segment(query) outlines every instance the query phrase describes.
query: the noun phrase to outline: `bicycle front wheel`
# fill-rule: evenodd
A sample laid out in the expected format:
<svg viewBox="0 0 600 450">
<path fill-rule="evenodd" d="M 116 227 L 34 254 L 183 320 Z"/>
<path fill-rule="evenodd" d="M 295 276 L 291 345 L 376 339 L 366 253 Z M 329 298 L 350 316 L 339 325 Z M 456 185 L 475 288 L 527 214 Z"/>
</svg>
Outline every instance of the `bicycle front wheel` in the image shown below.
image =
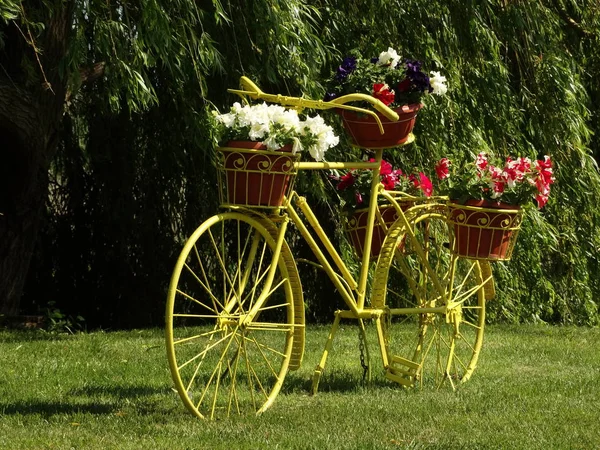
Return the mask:
<svg viewBox="0 0 600 450">
<path fill-rule="evenodd" d="M 294 331 L 296 325 L 294 319 L 294 292 L 302 292 L 296 272 L 287 268 L 295 266 L 285 240 L 278 258 L 274 260 L 276 249 L 274 226 L 267 227 L 267 220 L 233 212 L 214 215 L 201 225 L 188 240 L 176 264 L 169 287 L 166 315 L 166 333 L 168 360 L 175 386 L 186 407 L 198 417 L 212 419 L 236 414 L 261 413 L 272 404 L 280 389 L 288 369 L 293 351 Z"/>
<path fill-rule="evenodd" d="M 405 386 L 411 386 L 428 384 L 438 387 L 447 382 L 453 386 L 467 381 L 476 367 L 482 345 L 485 320 L 485 304 L 484 283 L 479 262 L 456 257 L 449 250 L 450 230 L 442 206 L 408 214 L 412 234 L 399 220 L 390 228 L 379 259 L 374 282 L 373 307 L 383 308 L 386 312 L 378 323 L 378 330 L 383 347 L 382 354 L 386 367 L 386 377 Z"/>
</svg>

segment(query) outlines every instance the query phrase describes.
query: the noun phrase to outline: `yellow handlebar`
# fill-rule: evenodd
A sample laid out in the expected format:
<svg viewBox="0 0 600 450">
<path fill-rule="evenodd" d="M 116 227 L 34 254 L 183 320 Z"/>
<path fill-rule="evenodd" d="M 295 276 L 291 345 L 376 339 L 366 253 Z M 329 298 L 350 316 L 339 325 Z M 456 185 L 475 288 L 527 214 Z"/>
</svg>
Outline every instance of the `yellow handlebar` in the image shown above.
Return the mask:
<svg viewBox="0 0 600 450">
<path fill-rule="evenodd" d="M 397 113 L 392 110 L 379 100 L 369 95 L 363 94 L 350 94 L 339 97 L 327 102 L 322 100 L 314 100 L 295 97 L 283 96 L 279 94 L 269 94 L 262 92 L 255 83 L 243 75 L 240 79 L 240 83 L 242 90 L 229 89 L 228 92 L 249 97 L 256 100 L 261 99 L 271 103 L 277 103 L 283 106 L 289 106 L 297 108 L 306 108 L 324 110 L 335 108 L 344 109 L 367 114 L 373 117 L 378 124 L 381 134 L 385 133 L 380 119 L 376 113 L 370 110 L 365 109 L 348 105 L 346 103 L 357 101 L 365 101 L 369 103 L 379 112 L 392 121 L 397 121 L 399 117 Z"/>
</svg>

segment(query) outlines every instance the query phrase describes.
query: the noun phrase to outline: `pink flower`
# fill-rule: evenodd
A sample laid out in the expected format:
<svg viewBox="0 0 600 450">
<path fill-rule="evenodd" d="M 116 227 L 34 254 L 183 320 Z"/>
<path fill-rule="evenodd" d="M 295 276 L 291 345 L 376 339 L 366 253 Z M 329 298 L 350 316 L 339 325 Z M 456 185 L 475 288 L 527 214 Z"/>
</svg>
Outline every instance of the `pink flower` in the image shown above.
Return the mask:
<svg viewBox="0 0 600 450">
<path fill-rule="evenodd" d="M 401 169 L 395 169 L 393 172 L 393 173 L 396 177 L 397 178 L 403 177 L 404 175 Z"/>
<path fill-rule="evenodd" d="M 435 169 L 438 179 L 442 180 L 449 177 L 449 167 L 451 163 L 448 158 L 441 158 L 443 159 L 439 160 L 435 167 Z"/>
<path fill-rule="evenodd" d="M 526 174 L 530 173 L 531 167 L 531 161 L 527 158 L 520 157 L 516 160 L 512 160 L 509 156 L 506 161 L 506 165 L 504 170 L 505 174 L 504 175 L 509 187 L 513 188 L 516 182 L 521 182 L 524 178 Z"/>
</svg>

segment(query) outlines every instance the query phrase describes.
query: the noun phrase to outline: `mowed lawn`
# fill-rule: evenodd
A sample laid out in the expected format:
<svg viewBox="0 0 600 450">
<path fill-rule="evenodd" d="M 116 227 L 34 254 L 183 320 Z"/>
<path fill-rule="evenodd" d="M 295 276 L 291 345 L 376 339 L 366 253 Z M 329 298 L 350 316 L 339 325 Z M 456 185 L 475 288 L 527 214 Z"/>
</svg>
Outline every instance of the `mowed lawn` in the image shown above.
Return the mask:
<svg viewBox="0 0 600 450">
<path fill-rule="evenodd" d="M 470 381 L 456 391 L 449 388 L 403 389 L 383 379 L 376 343 L 371 344 L 374 381 L 369 384 L 362 383 L 356 324 L 346 323 L 339 332 L 317 395 L 309 396 L 310 378 L 320 357 L 329 326 L 308 327 L 306 353 L 302 369 L 289 373 L 274 406 L 261 416 L 238 417 L 217 421 L 202 421 L 189 414 L 174 391 L 167 364 L 163 333 L 161 329 L 67 335 L 5 330 L 0 331 L 0 449 L 299 449 L 462 448 L 585 449 L 600 448 L 600 329 L 533 325 L 511 326 L 488 326 L 478 367 Z"/>
</svg>

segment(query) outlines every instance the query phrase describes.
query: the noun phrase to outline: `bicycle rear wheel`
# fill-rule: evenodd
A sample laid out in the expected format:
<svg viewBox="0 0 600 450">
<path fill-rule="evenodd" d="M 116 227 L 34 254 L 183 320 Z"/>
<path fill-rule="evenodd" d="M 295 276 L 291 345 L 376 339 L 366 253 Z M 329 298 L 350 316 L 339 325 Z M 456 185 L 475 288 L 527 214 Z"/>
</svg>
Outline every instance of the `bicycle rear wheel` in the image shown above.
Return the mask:
<svg viewBox="0 0 600 450">
<path fill-rule="evenodd" d="M 216 215 L 204 222 L 189 238 L 176 264 L 169 287 L 166 315 L 166 336 L 169 367 L 177 390 L 187 408 L 198 417 L 212 419 L 235 414 L 262 413 L 272 404 L 280 389 L 290 364 L 294 350 L 295 327 L 304 325 L 295 323 L 294 295 L 302 292 L 293 259 L 285 241 L 278 260 L 273 261 L 276 245 L 276 229 L 268 220 L 233 212 Z M 270 272 L 274 275 L 271 283 L 269 279 Z"/>
<path fill-rule="evenodd" d="M 406 386 L 431 385 L 438 387 L 447 382 L 454 386 L 467 381 L 475 369 L 482 345 L 485 320 L 485 298 L 483 278 L 479 262 L 453 256 L 449 250 L 449 239 L 451 235 L 442 206 L 438 205 L 415 212 L 408 212 L 407 217 L 414 232 L 414 238 L 399 220 L 390 228 L 379 259 L 375 276 L 372 306 L 385 309 L 386 313 L 378 322 L 378 329 L 387 378 Z"/>
</svg>

